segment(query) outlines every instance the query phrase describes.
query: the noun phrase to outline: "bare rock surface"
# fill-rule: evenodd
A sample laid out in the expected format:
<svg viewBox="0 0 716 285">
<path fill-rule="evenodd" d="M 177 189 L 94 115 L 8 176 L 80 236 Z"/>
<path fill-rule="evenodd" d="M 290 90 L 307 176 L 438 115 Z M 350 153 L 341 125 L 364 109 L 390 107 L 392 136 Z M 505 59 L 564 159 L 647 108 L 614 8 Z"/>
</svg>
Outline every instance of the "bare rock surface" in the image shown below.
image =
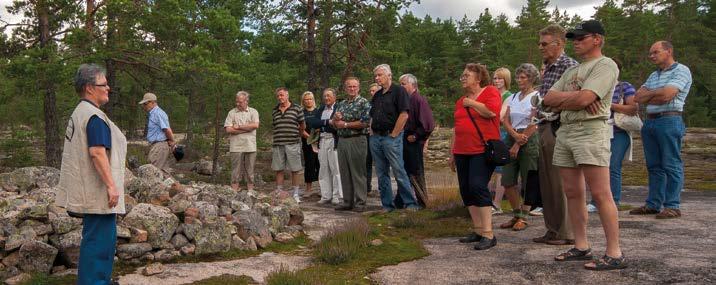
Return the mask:
<svg viewBox="0 0 716 285">
<path fill-rule="evenodd" d="M 654 215 L 640 216 L 629 215 L 627 211 L 620 212 L 621 243 L 622 249 L 630 264 L 629 268 L 620 271 L 596 272 L 583 269 L 583 262 L 555 262 L 553 257 L 571 246 L 553 246 L 535 243 L 530 240 L 544 233 L 544 225 L 541 217 L 528 217 L 529 226 L 525 231 L 518 231 L 494 229 L 498 241 L 497 247 L 484 251 L 475 251 L 470 244 L 461 244 L 456 240 L 460 237 L 424 240 L 424 245 L 431 255 L 417 260 L 379 268 L 370 278 L 378 284 L 572 284 L 658 284 L 667 283 L 712 284 L 716 278 L 716 235 L 710 226 L 716 217 L 712 207 L 716 201 L 716 192 L 683 192 L 682 197 L 682 218 L 669 220 L 655 220 Z M 606 247 L 602 229 L 597 214 L 589 214 L 588 237 L 596 257 L 603 255 Z M 634 205 L 642 205 L 647 190 L 640 187 L 627 189 L 623 193 L 625 202 Z M 508 215 L 495 216 L 493 223 L 497 225 L 510 219 Z"/>
<path fill-rule="evenodd" d="M 139 285 L 150 284 L 154 285 L 187 284 L 217 276 L 226 274 L 238 276 L 244 275 L 250 277 L 256 282 L 263 282 L 268 273 L 276 271 L 283 266 L 285 268 L 289 270 L 299 270 L 309 266 L 311 258 L 306 256 L 294 256 L 272 253 L 264 253 L 258 256 L 239 260 L 216 262 L 187 263 L 171 264 L 164 264 L 164 271 L 151 276 L 145 276 L 142 274 L 143 268 L 137 270 L 135 273 L 121 276 L 118 281 L 122 285 L 131 285 L 135 284 Z"/>
</svg>

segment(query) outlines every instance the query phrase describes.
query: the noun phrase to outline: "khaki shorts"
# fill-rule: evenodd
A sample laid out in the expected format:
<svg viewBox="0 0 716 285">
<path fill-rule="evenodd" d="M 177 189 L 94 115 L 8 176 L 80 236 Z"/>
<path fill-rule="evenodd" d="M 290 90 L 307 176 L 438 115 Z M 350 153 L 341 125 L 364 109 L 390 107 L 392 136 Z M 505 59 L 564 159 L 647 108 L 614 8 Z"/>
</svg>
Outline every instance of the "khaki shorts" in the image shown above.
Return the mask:
<svg viewBox="0 0 716 285">
<path fill-rule="evenodd" d="M 301 143 L 300 142 L 293 144 L 276 146 L 272 147 L 272 162 L 271 166 L 273 171 L 279 171 L 288 170 L 292 172 L 297 172 L 303 169 L 302 165 L 301 156 Z"/>
<path fill-rule="evenodd" d="M 562 124 L 557 133 L 556 143 L 554 149 L 553 164 L 560 167 L 576 167 L 580 165 L 590 165 L 608 167 L 611 155 L 610 146 L 611 127 L 603 120 L 592 120 L 568 124 Z"/>
</svg>

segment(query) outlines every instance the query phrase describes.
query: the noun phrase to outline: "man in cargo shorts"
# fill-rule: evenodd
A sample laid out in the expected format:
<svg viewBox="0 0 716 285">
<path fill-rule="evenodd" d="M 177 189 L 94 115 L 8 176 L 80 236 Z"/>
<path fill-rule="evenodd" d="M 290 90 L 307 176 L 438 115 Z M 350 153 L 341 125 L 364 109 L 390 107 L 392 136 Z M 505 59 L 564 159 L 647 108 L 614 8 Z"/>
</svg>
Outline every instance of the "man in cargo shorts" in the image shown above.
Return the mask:
<svg viewBox="0 0 716 285">
<path fill-rule="evenodd" d="M 611 130 L 607 122 L 610 115 L 611 96 L 618 77 L 618 68 L 613 60 L 602 55 L 605 31 L 601 24 L 595 20 L 589 20 L 578 25 L 565 35 L 573 42 L 575 52 L 582 60 L 578 66 L 568 69 L 552 87 L 543 100 L 545 104 L 561 111 L 561 126 L 557 132 L 557 141 L 554 149 L 553 164 L 558 166 L 563 188 L 567 198 L 568 212 L 575 238 L 575 247 L 555 257 L 557 261 L 592 260 L 592 253 L 588 243 L 586 233 L 587 221 L 585 180 L 589 187 L 593 198 L 597 203 L 600 217 L 607 241 L 606 255 L 584 265 L 586 269 L 597 270 L 621 269 L 626 267 L 626 262 L 619 245 L 619 233 L 617 209 L 611 194 L 609 179 L 610 143 Z"/>
<path fill-rule="evenodd" d="M 300 134 L 304 132 L 305 126 L 304 117 L 302 108 L 298 105 L 292 103 L 289 98 L 288 89 L 281 87 L 275 91 L 278 103 L 272 112 L 273 141 L 272 154 L 272 162 L 271 167 L 276 173 L 276 178 L 277 190 L 283 191 L 284 175 L 284 171 L 287 170 L 291 171 L 291 179 L 293 195 L 294 199 L 299 203 L 299 174 L 303 168 L 301 162 L 301 138 Z"/>
</svg>

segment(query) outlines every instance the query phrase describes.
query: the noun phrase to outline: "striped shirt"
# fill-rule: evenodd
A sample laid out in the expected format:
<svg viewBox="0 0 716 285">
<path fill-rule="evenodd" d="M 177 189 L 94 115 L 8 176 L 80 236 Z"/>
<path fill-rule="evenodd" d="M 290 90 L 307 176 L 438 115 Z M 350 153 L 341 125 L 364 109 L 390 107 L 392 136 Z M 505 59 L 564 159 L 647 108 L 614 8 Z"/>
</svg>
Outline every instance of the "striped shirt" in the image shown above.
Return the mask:
<svg viewBox="0 0 716 285">
<path fill-rule="evenodd" d="M 678 94 L 673 97 L 671 101 L 665 104 L 661 105 L 647 104 L 647 113 L 656 113 L 672 111 L 683 111 L 683 107 L 692 83 L 692 77 L 689 68 L 682 64 L 678 63 L 675 63 L 665 70 L 656 70 L 651 74 L 642 86 L 650 90 L 662 88 L 668 85 L 678 89 Z"/>
<path fill-rule="evenodd" d="M 303 109 L 299 106 L 293 103 L 289 103 L 292 104 L 283 112 L 281 112 L 278 105 L 274 108 L 272 114 L 273 138 L 273 146 L 279 146 L 300 143 L 301 136 L 299 129 L 300 124 L 304 122 L 304 116 Z"/>
<path fill-rule="evenodd" d="M 569 68 L 580 64 L 575 60 L 569 57 L 563 53 L 554 63 L 550 64 L 545 63 L 545 70 L 543 74 L 542 80 L 542 84 L 539 89 L 539 96 L 544 97 L 550 89 L 561 77 L 564 72 Z"/>
</svg>

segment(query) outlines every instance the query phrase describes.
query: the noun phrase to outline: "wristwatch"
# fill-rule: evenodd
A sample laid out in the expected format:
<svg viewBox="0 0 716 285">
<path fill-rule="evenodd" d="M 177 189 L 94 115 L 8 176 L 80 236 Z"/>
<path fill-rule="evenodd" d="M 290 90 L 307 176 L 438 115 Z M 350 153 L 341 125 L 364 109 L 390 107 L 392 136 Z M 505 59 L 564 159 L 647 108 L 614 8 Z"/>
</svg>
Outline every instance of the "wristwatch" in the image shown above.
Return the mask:
<svg viewBox="0 0 716 285">
<path fill-rule="evenodd" d="M 347 128 L 347 122 L 344 122 L 344 128 Z"/>
</svg>

